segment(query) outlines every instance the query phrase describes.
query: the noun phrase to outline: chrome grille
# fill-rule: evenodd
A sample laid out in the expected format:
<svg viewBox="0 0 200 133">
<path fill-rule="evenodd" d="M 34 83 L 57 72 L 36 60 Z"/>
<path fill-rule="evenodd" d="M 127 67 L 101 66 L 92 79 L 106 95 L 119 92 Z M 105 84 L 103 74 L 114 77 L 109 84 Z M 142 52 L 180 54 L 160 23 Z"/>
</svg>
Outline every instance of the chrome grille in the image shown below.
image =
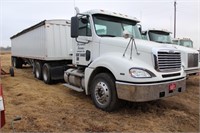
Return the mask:
<svg viewBox="0 0 200 133">
<path fill-rule="evenodd" d="M 188 56 L 188 66 L 189 68 L 194 67 L 198 67 L 198 53 L 189 53 Z"/>
<path fill-rule="evenodd" d="M 155 67 L 157 70 L 158 71 L 164 72 L 167 71 L 177 71 L 181 69 L 181 56 L 180 52 L 176 51 L 158 51 L 155 63 Z"/>
</svg>

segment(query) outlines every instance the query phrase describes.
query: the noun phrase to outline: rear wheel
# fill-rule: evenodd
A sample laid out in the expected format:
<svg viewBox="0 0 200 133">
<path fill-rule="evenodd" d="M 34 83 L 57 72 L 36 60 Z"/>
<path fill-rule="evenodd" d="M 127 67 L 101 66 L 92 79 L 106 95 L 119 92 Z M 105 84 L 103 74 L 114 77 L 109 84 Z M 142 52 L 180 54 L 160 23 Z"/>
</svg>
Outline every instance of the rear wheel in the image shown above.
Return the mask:
<svg viewBox="0 0 200 133">
<path fill-rule="evenodd" d="M 38 61 L 36 61 L 34 67 L 35 65 L 35 77 L 38 79 L 42 80 L 42 63 Z"/>
<path fill-rule="evenodd" d="M 13 67 L 17 68 L 16 67 L 17 63 L 16 62 L 16 58 L 14 57 L 12 57 L 12 63 Z"/>
<path fill-rule="evenodd" d="M 43 66 L 43 81 L 47 84 L 51 84 L 52 80 L 51 79 L 50 70 L 51 68 L 49 64 L 45 63 Z"/>
<path fill-rule="evenodd" d="M 12 58 L 12 66 L 16 68 L 22 68 L 22 66 L 23 62 L 21 58 L 13 57 Z"/>
<path fill-rule="evenodd" d="M 91 96 L 94 103 L 96 107 L 109 112 L 114 110 L 117 109 L 117 108 L 119 104 L 119 99 L 118 99 L 116 90 L 115 85 L 114 79 L 112 75 L 105 73 L 101 73 L 97 75 L 96 75 L 93 80 L 92 82 L 91 89 Z"/>
<path fill-rule="evenodd" d="M 14 61 L 14 57 L 11 57 L 11 63 L 12 67 L 15 67 Z"/>
</svg>

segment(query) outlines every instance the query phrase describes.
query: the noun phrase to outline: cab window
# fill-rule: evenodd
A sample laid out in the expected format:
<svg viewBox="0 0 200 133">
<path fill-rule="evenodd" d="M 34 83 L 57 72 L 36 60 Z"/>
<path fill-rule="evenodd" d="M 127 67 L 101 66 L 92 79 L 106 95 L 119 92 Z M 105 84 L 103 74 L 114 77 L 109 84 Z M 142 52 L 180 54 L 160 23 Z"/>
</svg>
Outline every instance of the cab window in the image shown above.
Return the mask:
<svg viewBox="0 0 200 133">
<path fill-rule="evenodd" d="M 90 24 L 89 17 L 83 16 L 79 19 L 79 36 L 91 36 L 91 25 Z"/>
</svg>

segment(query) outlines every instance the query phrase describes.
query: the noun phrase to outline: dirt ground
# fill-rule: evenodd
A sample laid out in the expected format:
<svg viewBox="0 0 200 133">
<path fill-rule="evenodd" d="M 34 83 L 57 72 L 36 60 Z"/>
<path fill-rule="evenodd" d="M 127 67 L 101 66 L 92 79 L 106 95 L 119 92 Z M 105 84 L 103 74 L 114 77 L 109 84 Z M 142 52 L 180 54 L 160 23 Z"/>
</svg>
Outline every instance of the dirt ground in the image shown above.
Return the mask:
<svg viewBox="0 0 200 133">
<path fill-rule="evenodd" d="M 12 132 L 11 122 L 16 116 L 20 116 L 22 119 L 14 123 L 15 131 L 20 132 L 64 132 L 62 131 L 72 132 L 76 131 L 81 132 L 107 132 L 111 131 L 124 132 L 194 132 L 199 132 L 199 86 L 200 80 L 199 76 L 190 77 L 187 81 L 187 90 L 181 94 L 171 97 L 155 101 L 142 103 L 128 103 L 118 110 L 112 113 L 108 113 L 95 108 L 90 97 L 85 95 L 71 90 L 63 86 L 61 82 L 53 85 L 47 85 L 42 81 L 35 79 L 32 73 L 32 68 L 28 67 L 21 69 L 15 69 L 15 77 L 10 77 L 9 75 L 1 76 L 1 81 L 3 88 L 6 112 L 6 125 L 0 130 L 3 132 Z M 1 53 L 1 63 L 4 70 L 9 70 L 10 62 L 10 53 Z"/>
</svg>

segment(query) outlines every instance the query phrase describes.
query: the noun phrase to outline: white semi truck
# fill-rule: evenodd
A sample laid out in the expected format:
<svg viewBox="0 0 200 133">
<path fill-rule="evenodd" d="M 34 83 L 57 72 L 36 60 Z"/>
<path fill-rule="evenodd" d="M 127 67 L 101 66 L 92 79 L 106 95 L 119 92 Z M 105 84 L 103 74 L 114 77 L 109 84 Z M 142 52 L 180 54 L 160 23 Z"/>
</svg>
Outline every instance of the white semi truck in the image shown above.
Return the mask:
<svg viewBox="0 0 200 133">
<path fill-rule="evenodd" d="M 65 86 L 79 92 L 83 92 L 87 95 L 91 95 L 93 101 L 96 107 L 106 111 L 111 111 L 117 108 L 120 104 L 121 99 L 124 100 L 137 102 L 150 101 L 178 94 L 182 92 L 186 89 L 185 84 L 185 78 L 186 76 L 182 67 L 181 66 L 181 56 L 180 51 L 173 47 L 165 45 L 162 46 L 158 43 L 142 40 L 140 32 L 137 26 L 138 20 L 135 18 L 117 13 L 103 10 L 91 10 L 84 13 L 77 12 L 77 15 L 71 18 L 71 22 L 62 20 L 46 20 L 19 33 L 11 37 L 12 47 L 12 55 L 13 65 L 16 67 L 22 67 L 22 65 L 28 63 L 32 65 L 36 78 L 43 79 L 45 83 L 49 83 L 55 79 L 63 78 L 63 74 L 66 82 Z"/>
<path fill-rule="evenodd" d="M 182 64 L 187 75 L 194 75 L 198 73 L 199 73 L 200 69 L 199 57 L 199 52 L 196 50 L 195 49 L 182 46 L 177 45 L 173 45 L 173 43 L 170 34 L 172 33 L 166 30 L 160 29 L 150 29 L 144 32 L 143 33 L 143 39 L 149 40 L 151 41 L 158 42 L 162 45 L 168 44 L 166 45 L 170 46 L 169 45 L 173 46 L 179 50 L 181 51 Z"/>
<path fill-rule="evenodd" d="M 182 46 L 190 48 L 194 48 L 193 45 L 193 41 L 189 38 L 173 38 L 172 40 L 173 44 Z M 199 53 L 199 65 L 200 67 L 200 49 L 198 50 L 197 50 Z"/>
</svg>

